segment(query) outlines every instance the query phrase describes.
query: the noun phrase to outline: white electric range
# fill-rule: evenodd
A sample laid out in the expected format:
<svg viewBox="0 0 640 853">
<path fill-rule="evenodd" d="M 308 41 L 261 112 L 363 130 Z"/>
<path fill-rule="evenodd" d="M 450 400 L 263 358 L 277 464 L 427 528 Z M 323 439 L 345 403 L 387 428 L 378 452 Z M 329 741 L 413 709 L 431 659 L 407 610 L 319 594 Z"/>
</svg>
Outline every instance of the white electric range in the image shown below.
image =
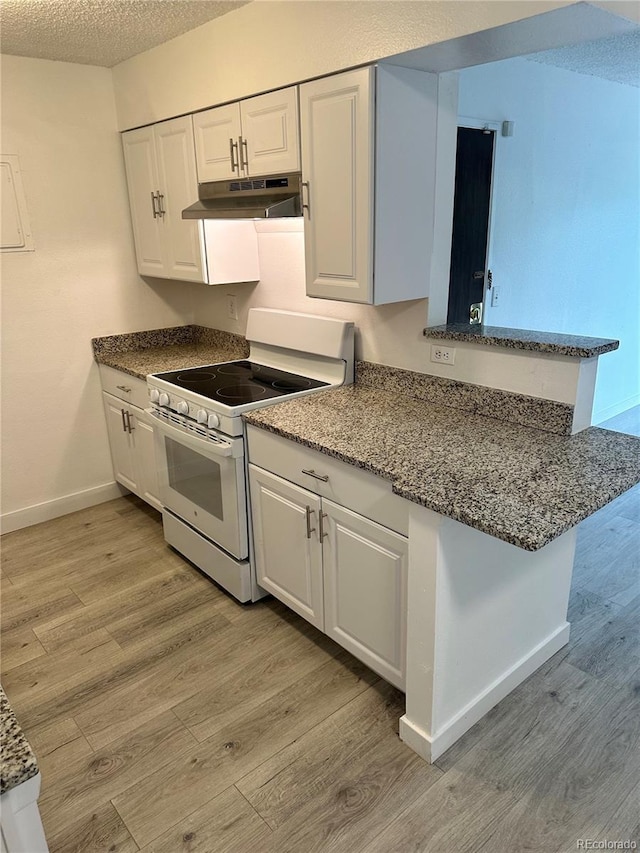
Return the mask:
<svg viewBox="0 0 640 853">
<path fill-rule="evenodd" d="M 255 601 L 267 594 L 256 583 L 248 512 L 247 477 L 243 413 L 259 408 L 354 382 L 354 326 L 352 322 L 305 314 L 268 309 L 250 309 L 246 335 L 250 348 L 249 358 L 146 376 L 151 406 L 147 411 L 154 419 L 160 496 L 163 506 L 163 527 L 166 541 L 240 601 Z"/>
</svg>

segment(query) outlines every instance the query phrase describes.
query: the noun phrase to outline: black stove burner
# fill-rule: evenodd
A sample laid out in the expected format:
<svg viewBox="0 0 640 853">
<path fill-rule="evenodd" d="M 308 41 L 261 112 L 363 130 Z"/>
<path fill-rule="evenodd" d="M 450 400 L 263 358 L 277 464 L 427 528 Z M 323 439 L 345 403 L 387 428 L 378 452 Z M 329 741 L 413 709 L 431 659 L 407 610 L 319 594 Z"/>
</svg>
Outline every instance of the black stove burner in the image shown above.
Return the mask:
<svg viewBox="0 0 640 853">
<path fill-rule="evenodd" d="M 292 392 L 304 390 L 310 387 L 311 380 L 300 377 L 299 376 L 298 378 L 289 380 L 287 379 L 282 379 L 276 380 L 271 383 L 273 388 L 280 390 Z"/>
<path fill-rule="evenodd" d="M 195 383 L 207 381 L 214 377 L 215 374 L 208 371 L 198 370 L 193 370 L 185 372 L 179 374 L 178 379 L 186 383 Z"/>
<path fill-rule="evenodd" d="M 254 401 L 265 396 L 267 389 L 263 387 L 253 385 L 246 383 L 240 383 L 233 386 L 227 386 L 216 390 L 216 396 L 222 399 L 223 403 L 229 400 L 235 403 L 240 402 Z"/>
<path fill-rule="evenodd" d="M 156 376 L 176 386 L 229 406 L 238 406 L 258 401 L 288 396 L 297 392 L 328 386 L 328 383 L 245 360 L 241 360 L 198 368 L 161 373 Z"/>
<path fill-rule="evenodd" d="M 246 372 L 245 362 L 240 362 L 236 363 L 232 362 L 230 363 L 222 364 L 218 366 L 216 371 L 218 375 L 231 375 L 244 376 Z"/>
</svg>

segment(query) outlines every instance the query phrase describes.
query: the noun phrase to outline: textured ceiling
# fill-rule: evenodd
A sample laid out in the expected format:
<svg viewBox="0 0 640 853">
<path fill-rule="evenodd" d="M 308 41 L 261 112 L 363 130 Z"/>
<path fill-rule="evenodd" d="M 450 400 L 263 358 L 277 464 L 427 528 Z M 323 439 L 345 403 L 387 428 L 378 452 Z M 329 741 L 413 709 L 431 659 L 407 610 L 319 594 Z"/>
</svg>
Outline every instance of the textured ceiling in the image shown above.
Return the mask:
<svg viewBox="0 0 640 853">
<path fill-rule="evenodd" d="M 246 4 L 250 0 L 0 0 L 0 47 L 1 53 L 110 67 L 128 58 L 169 40 L 210 20 Z"/>
<path fill-rule="evenodd" d="M 576 45 L 534 54 L 526 58 L 539 62 L 552 65 L 588 75 L 594 76 L 629 85 L 640 87 L 640 28 L 627 33 Z"/>
<path fill-rule="evenodd" d="M 2 53 L 109 67 L 246 4 L 251 0 L 0 0 L 0 48 Z M 640 87 L 640 28 L 630 33 L 531 55 L 526 58 L 586 74 Z"/>
</svg>

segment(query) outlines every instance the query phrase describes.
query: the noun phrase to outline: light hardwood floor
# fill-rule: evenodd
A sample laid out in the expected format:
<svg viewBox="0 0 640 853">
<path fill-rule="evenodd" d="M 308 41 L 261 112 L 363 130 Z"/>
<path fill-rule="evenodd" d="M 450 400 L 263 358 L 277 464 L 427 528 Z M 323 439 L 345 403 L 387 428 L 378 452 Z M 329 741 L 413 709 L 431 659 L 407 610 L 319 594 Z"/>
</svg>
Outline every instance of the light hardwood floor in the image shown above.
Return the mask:
<svg viewBox="0 0 640 853">
<path fill-rule="evenodd" d="M 577 839 L 640 841 L 640 492 L 636 487 L 585 522 L 580 528 L 570 610 L 571 642 L 495 708 L 434 765 L 428 766 L 397 739 L 397 722 L 403 711 L 403 696 L 274 599 L 249 606 L 238 605 L 164 545 L 159 516 L 135 498 L 125 498 L 8 535 L 2 538 L 2 683 L 38 757 L 44 782 L 39 806 L 52 853 L 131 853 L 309 853 L 313 851 L 482 853 L 566 853 L 577 849 Z"/>
</svg>

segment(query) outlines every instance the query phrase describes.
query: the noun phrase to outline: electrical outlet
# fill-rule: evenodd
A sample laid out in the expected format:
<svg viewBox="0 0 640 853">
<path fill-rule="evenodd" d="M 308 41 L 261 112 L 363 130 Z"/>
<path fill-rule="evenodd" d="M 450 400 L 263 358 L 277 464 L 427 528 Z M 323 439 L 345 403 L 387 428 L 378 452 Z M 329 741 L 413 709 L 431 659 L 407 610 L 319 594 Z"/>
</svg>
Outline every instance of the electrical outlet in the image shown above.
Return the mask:
<svg viewBox="0 0 640 853">
<path fill-rule="evenodd" d="M 431 345 L 431 362 L 440 363 L 450 365 L 455 365 L 455 348 L 438 345 Z"/>
<path fill-rule="evenodd" d="M 500 288 L 494 285 L 491 292 L 491 307 L 498 307 L 500 303 Z"/>
<path fill-rule="evenodd" d="M 228 317 L 232 319 L 236 320 L 238 319 L 237 306 L 237 297 L 234 295 L 227 295 L 227 301 Z"/>
</svg>

